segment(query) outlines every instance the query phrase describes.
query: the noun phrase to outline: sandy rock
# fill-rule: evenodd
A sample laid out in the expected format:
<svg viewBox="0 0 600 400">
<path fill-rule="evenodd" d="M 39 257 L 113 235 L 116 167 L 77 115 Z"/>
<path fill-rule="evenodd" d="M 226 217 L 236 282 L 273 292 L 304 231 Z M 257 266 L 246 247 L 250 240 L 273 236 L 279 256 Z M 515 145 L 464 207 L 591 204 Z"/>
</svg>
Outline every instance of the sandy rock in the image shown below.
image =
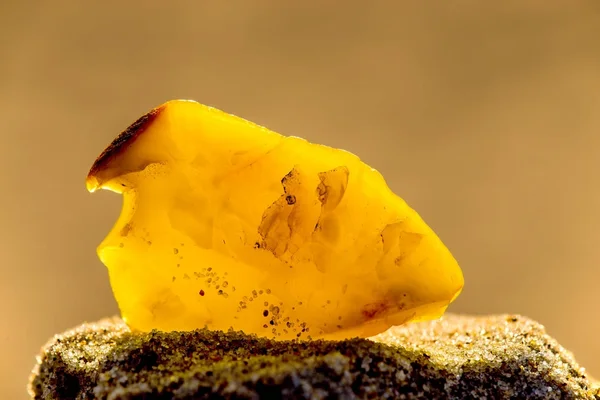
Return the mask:
<svg viewBox="0 0 600 400">
<path fill-rule="evenodd" d="M 237 332 L 198 331 L 167 333 L 162 332 L 132 333 L 119 318 L 114 318 L 83 325 L 55 337 L 44 347 L 31 377 L 30 394 L 34 399 L 172 399 L 241 398 L 246 399 L 307 398 L 470 399 L 484 398 L 493 399 L 516 398 L 539 399 L 600 399 L 600 393 L 569 353 L 547 334 L 541 325 L 525 317 L 508 315 L 481 317 L 447 315 L 442 320 L 397 327 L 371 339 L 355 339 L 338 342 L 317 341 L 305 342 L 265 340 Z"/>
</svg>

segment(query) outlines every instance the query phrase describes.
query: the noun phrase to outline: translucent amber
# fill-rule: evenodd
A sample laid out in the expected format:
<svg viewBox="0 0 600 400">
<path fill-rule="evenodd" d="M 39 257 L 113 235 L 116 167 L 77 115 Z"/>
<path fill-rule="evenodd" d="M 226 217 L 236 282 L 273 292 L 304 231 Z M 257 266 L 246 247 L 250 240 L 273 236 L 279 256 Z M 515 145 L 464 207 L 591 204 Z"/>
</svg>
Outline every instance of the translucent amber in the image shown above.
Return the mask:
<svg viewBox="0 0 600 400">
<path fill-rule="evenodd" d="M 283 136 L 247 121 L 192 101 L 176 100 L 165 103 L 137 120 L 98 157 L 87 177 L 87 190 L 107 189 L 123 195 L 123 208 L 115 226 L 98 248 L 99 257 L 108 269 L 112 288 L 123 317 L 133 330 L 188 330 L 205 327 L 223 330 L 231 328 L 260 336 L 280 338 L 338 338 L 373 335 L 406 322 L 440 317 L 463 287 L 463 275 L 453 256 L 417 213 L 389 189 L 381 175 L 350 152 L 310 143 L 300 138 Z"/>
</svg>

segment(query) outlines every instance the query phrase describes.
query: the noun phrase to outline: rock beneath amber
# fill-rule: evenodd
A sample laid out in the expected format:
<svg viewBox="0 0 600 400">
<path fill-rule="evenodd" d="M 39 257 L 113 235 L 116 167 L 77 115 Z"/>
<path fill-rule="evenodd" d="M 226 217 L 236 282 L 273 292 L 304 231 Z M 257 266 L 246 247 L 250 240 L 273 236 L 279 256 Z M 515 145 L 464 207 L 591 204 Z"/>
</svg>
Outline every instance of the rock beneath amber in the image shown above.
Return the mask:
<svg viewBox="0 0 600 400">
<path fill-rule="evenodd" d="M 349 152 L 311 143 L 296 137 L 285 137 L 247 121 L 192 101 L 171 101 L 147 113 L 121 134 L 96 160 L 87 178 L 87 190 L 107 189 L 123 194 L 123 210 L 113 229 L 98 248 L 99 257 L 108 268 L 113 291 L 125 321 L 133 330 L 189 330 L 201 327 L 225 330 L 232 328 L 266 337 L 289 338 L 370 336 L 406 322 L 440 317 L 463 286 L 463 275 L 453 256 L 417 213 L 389 189 L 382 176 Z"/>
<path fill-rule="evenodd" d="M 543 326 L 525 317 L 516 315 L 464 316 L 446 314 L 443 319 L 397 327 L 369 339 L 352 339 L 340 341 L 286 341 L 258 338 L 240 333 L 200 330 L 185 332 L 132 332 L 117 318 L 86 324 L 53 337 L 42 350 L 30 379 L 29 390 L 32 399 L 109 399 L 113 400 L 154 399 L 390 399 L 397 400 L 478 399 L 600 400 L 600 385 L 594 382 L 568 351 L 547 334 Z"/>
</svg>

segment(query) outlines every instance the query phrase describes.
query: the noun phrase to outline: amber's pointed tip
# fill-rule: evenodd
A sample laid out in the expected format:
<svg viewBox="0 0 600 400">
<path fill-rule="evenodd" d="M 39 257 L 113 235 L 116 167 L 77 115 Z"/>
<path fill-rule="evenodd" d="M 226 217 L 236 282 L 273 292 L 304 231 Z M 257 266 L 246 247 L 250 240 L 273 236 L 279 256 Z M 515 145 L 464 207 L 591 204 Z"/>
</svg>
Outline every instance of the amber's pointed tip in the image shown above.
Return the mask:
<svg viewBox="0 0 600 400">
<path fill-rule="evenodd" d="M 86 179 L 86 187 L 88 191 L 88 192 L 93 193 L 99 188 L 99 183 L 97 178 L 91 175 L 88 175 Z"/>
</svg>

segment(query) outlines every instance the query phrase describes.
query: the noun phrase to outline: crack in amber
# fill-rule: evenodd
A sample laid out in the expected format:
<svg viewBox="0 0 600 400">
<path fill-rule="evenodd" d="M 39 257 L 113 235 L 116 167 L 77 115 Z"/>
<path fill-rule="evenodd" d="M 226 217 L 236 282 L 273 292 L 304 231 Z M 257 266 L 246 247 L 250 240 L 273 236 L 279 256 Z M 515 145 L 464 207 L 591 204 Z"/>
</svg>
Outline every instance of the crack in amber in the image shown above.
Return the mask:
<svg viewBox="0 0 600 400">
<path fill-rule="evenodd" d="M 406 322 L 440 317 L 464 286 L 462 273 L 454 257 L 415 211 L 389 189 L 382 176 L 349 152 L 311 143 L 296 137 L 285 137 L 258 125 L 192 101 L 176 100 L 165 103 L 138 120 L 109 146 L 93 165 L 86 180 L 88 190 L 106 189 L 123 194 L 123 208 L 115 226 L 98 248 L 99 257 L 108 269 L 112 288 L 124 319 L 133 330 L 188 330 L 204 327 L 225 330 L 231 328 L 262 336 L 285 339 L 300 338 L 370 336 Z"/>
</svg>

